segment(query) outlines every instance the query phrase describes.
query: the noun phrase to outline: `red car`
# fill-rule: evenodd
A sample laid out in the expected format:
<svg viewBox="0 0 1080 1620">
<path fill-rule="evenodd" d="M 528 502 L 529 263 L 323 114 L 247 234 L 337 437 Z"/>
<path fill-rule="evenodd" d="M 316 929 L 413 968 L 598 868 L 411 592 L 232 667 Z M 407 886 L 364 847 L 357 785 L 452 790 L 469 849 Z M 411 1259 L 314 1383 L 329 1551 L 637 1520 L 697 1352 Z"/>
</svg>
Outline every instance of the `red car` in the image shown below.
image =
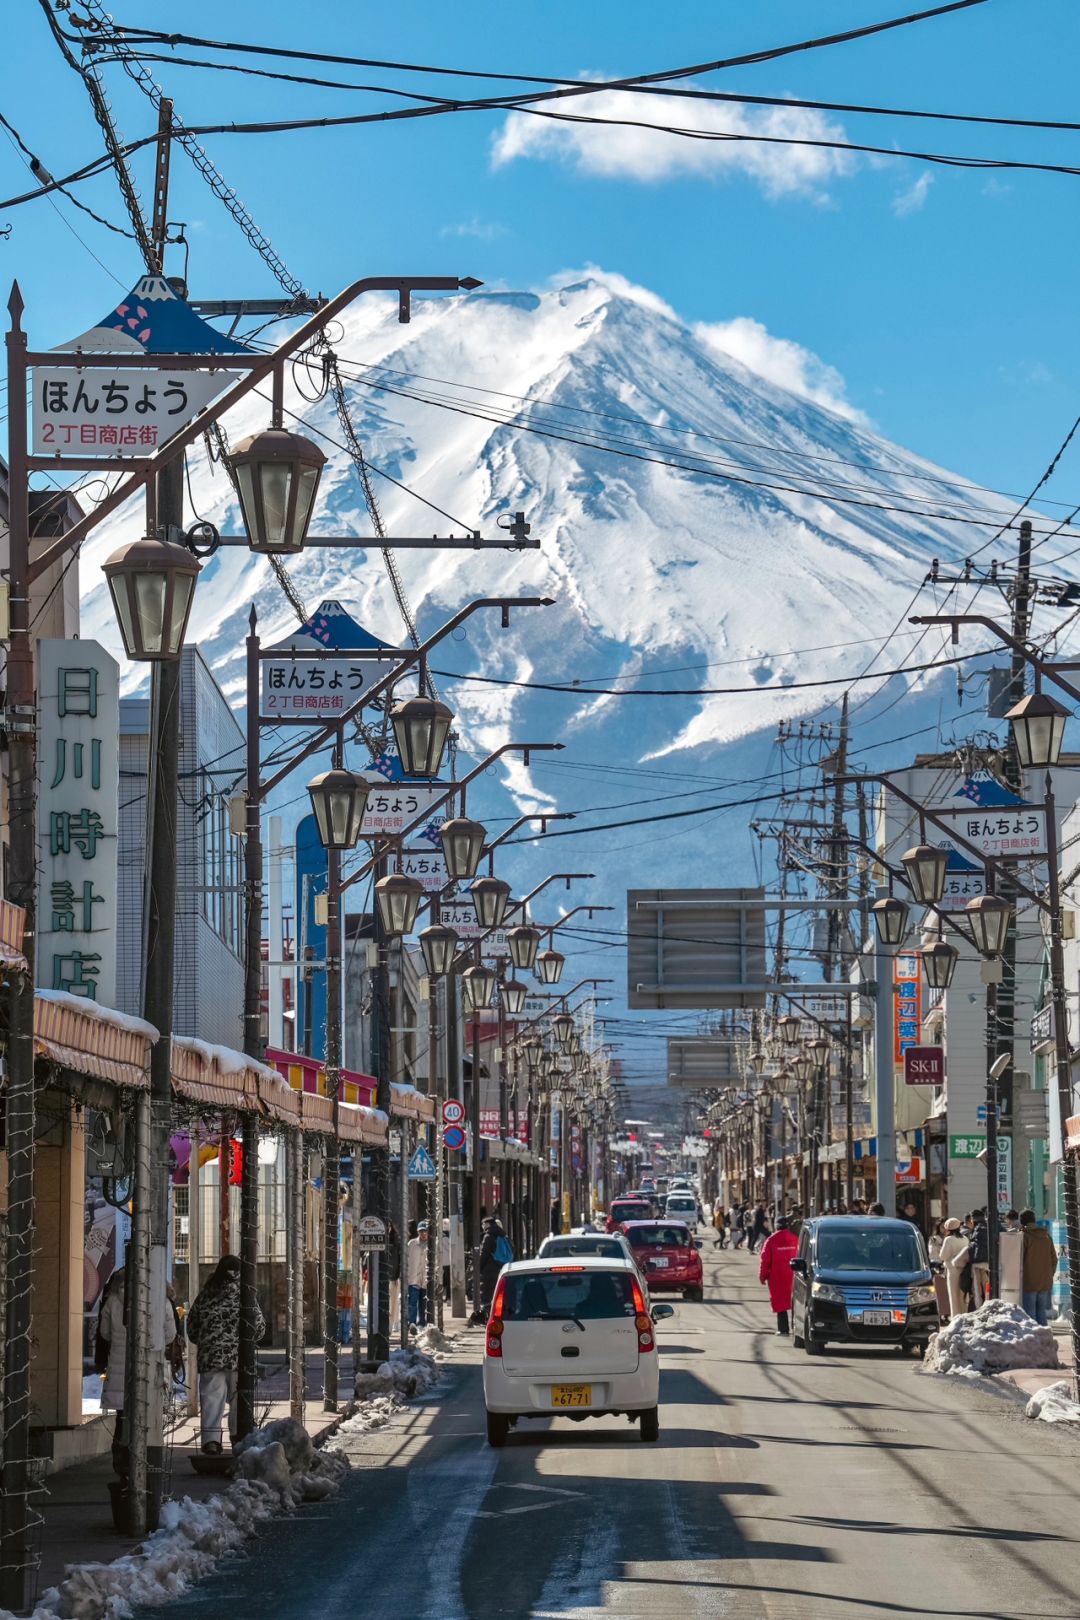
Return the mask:
<svg viewBox="0 0 1080 1620">
<path fill-rule="evenodd" d="M 607 1212 L 606 1229 L 608 1233 L 616 1232 L 625 1222 L 645 1220 L 651 1217 L 653 1212 L 651 1202 L 645 1198 L 633 1196 L 623 1196 L 613 1200 Z"/>
<path fill-rule="evenodd" d="M 622 1229 L 647 1280 L 650 1295 L 662 1291 L 681 1292 L 685 1300 L 703 1300 L 703 1273 L 699 1242 L 693 1239 L 687 1226 L 681 1222 L 650 1220 L 629 1220 L 623 1222 Z"/>
</svg>

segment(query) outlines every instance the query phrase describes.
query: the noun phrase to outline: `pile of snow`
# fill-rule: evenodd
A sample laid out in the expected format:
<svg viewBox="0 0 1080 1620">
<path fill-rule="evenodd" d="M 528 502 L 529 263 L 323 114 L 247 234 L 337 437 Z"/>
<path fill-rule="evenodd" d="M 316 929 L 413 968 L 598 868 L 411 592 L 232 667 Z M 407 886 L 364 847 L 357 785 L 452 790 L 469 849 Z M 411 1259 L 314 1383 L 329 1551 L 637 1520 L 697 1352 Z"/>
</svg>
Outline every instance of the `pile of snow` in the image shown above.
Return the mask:
<svg viewBox="0 0 1080 1620">
<path fill-rule="evenodd" d="M 974 1312 L 957 1315 L 931 1339 L 925 1360 L 926 1369 L 933 1372 L 975 1375 L 1025 1368 L 1050 1368 L 1059 1366 L 1057 1343 L 1051 1328 L 1040 1326 L 1019 1307 L 993 1299 Z"/>
<path fill-rule="evenodd" d="M 1068 1380 L 1062 1380 L 1045 1387 L 1033 1395 L 1026 1405 L 1025 1414 L 1027 1418 L 1052 1422 L 1080 1423 L 1080 1406 L 1074 1398 L 1073 1385 Z"/>
<path fill-rule="evenodd" d="M 442 1355 L 454 1349 L 458 1335 L 447 1335 L 433 1324 L 429 1324 L 419 1332 L 416 1342 L 416 1347 L 437 1359 Z"/>
<path fill-rule="evenodd" d="M 239 1478 L 225 1492 L 198 1503 L 187 1497 L 162 1504 L 160 1527 L 137 1550 L 112 1562 L 72 1566 L 62 1583 L 44 1593 L 30 1620 L 127 1620 L 142 1606 L 158 1606 L 182 1594 L 212 1571 L 221 1558 L 234 1551 L 268 1518 L 303 1501 L 321 1500 L 336 1490 L 350 1465 L 343 1455 L 315 1449 L 305 1429 L 293 1419 L 281 1419 L 252 1434 L 236 1448 Z M 7 1610 L 0 1612 L 0 1620 L 15 1620 Z"/>
<path fill-rule="evenodd" d="M 376 1372 L 359 1374 L 355 1380 L 354 1393 L 362 1401 L 370 1398 L 395 1394 L 410 1399 L 429 1390 L 439 1381 L 438 1366 L 434 1356 L 417 1346 L 392 1350 L 388 1359 L 379 1366 Z"/>
</svg>

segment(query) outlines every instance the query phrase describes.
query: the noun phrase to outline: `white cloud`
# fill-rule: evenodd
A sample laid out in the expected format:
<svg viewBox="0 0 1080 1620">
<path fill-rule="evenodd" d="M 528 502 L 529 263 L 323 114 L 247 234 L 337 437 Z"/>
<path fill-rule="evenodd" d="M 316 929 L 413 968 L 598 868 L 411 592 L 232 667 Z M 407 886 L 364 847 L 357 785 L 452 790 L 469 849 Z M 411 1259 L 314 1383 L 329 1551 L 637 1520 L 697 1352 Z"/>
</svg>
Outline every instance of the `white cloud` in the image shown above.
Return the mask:
<svg viewBox="0 0 1080 1620">
<path fill-rule="evenodd" d="M 507 234 L 506 227 L 497 223 L 481 221 L 475 217 L 471 220 L 443 226 L 440 231 L 441 237 L 473 238 L 485 241 L 490 241 Z"/>
<path fill-rule="evenodd" d="M 783 388 L 807 398 L 854 422 L 866 422 L 864 415 L 846 400 L 844 379 L 835 368 L 823 361 L 810 350 L 791 340 L 775 337 L 759 322 L 749 317 L 737 317 L 729 321 L 697 324 L 693 331 L 698 340 L 739 361 L 752 371 Z"/>
<path fill-rule="evenodd" d="M 797 194 L 825 201 L 827 182 L 854 172 L 853 154 L 828 148 L 779 144 L 789 140 L 844 141 L 845 130 L 818 111 L 796 107 L 742 108 L 734 104 L 695 104 L 690 107 L 639 92 L 601 91 L 564 104 L 577 116 L 596 116 L 655 125 L 665 121 L 715 138 L 693 139 L 649 128 L 559 122 L 526 112 L 512 112 L 493 140 L 493 163 L 496 168 L 524 158 L 561 160 L 585 175 L 653 183 L 688 177 L 716 180 L 741 176 L 755 181 L 770 198 Z M 737 137 L 758 136 L 755 142 Z"/>
<path fill-rule="evenodd" d="M 897 217 L 905 217 L 921 210 L 924 206 L 934 177 L 929 170 L 923 170 L 911 185 L 894 197 L 892 204 L 892 210 Z"/>
</svg>

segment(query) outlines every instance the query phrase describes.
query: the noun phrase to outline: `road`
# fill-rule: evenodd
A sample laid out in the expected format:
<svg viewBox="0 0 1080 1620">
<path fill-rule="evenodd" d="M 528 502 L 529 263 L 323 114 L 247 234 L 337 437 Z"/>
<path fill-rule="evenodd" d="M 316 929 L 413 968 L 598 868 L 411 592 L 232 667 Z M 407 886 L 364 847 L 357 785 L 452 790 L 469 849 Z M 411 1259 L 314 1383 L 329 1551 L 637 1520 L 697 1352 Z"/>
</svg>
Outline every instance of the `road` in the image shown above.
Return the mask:
<svg viewBox="0 0 1080 1620">
<path fill-rule="evenodd" d="M 479 1339 L 455 1364 L 439 1399 L 408 1410 L 388 1430 L 354 1438 L 354 1472 L 340 1497 L 273 1523 L 245 1555 L 166 1610 L 170 1620 L 353 1620 L 358 1614 L 414 1620 L 714 1620 L 814 1620 L 839 1617 L 965 1616 L 975 1620 L 1037 1619 L 1080 1615 L 1080 1546 L 1075 1491 L 1080 1438 L 1028 1422 L 1013 1402 L 958 1380 L 929 1376 L 892 1353 L 836 1350 L 811 1360 L 774 1335 L 752 1256 L 706 1251 L 706 1303 L 682 1306 L 662 1331 L 661 1442 L 645 1445 L 624 1420 L 522 1426 L 499 1453 L 487 1447 L 483 1432 Z"/>
</svg>

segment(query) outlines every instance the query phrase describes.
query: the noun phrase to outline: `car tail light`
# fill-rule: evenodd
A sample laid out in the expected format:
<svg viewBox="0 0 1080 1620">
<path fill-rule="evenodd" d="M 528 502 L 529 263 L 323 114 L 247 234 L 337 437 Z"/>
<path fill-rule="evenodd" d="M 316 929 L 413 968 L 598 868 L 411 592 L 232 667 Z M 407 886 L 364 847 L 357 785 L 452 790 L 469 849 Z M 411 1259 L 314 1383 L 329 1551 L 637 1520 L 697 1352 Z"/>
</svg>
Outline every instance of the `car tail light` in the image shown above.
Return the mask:
<svg viewBox="0 0 1080 1620">
<path fill-rule="evenodd" d="M 486 1353 L 489 1357 L 502 1358 L 502 1346 L 501 1342 L 504 1331 L 504 1323 L 503 1319 L 505 1288 L 505 1278 L 499 1277 L 492 1302 L 491 1310 L 486 1332 Z"/>
<path fill-rule="evenodd" d="M 655 1349 L 652 1320 L 647 1311 L 643 1292 L 636 1278 L 631 1279 L 635 1312 L 635 1326 L 638 1332 L 640 1351 L 650 1352 Z"/>
</svg>

